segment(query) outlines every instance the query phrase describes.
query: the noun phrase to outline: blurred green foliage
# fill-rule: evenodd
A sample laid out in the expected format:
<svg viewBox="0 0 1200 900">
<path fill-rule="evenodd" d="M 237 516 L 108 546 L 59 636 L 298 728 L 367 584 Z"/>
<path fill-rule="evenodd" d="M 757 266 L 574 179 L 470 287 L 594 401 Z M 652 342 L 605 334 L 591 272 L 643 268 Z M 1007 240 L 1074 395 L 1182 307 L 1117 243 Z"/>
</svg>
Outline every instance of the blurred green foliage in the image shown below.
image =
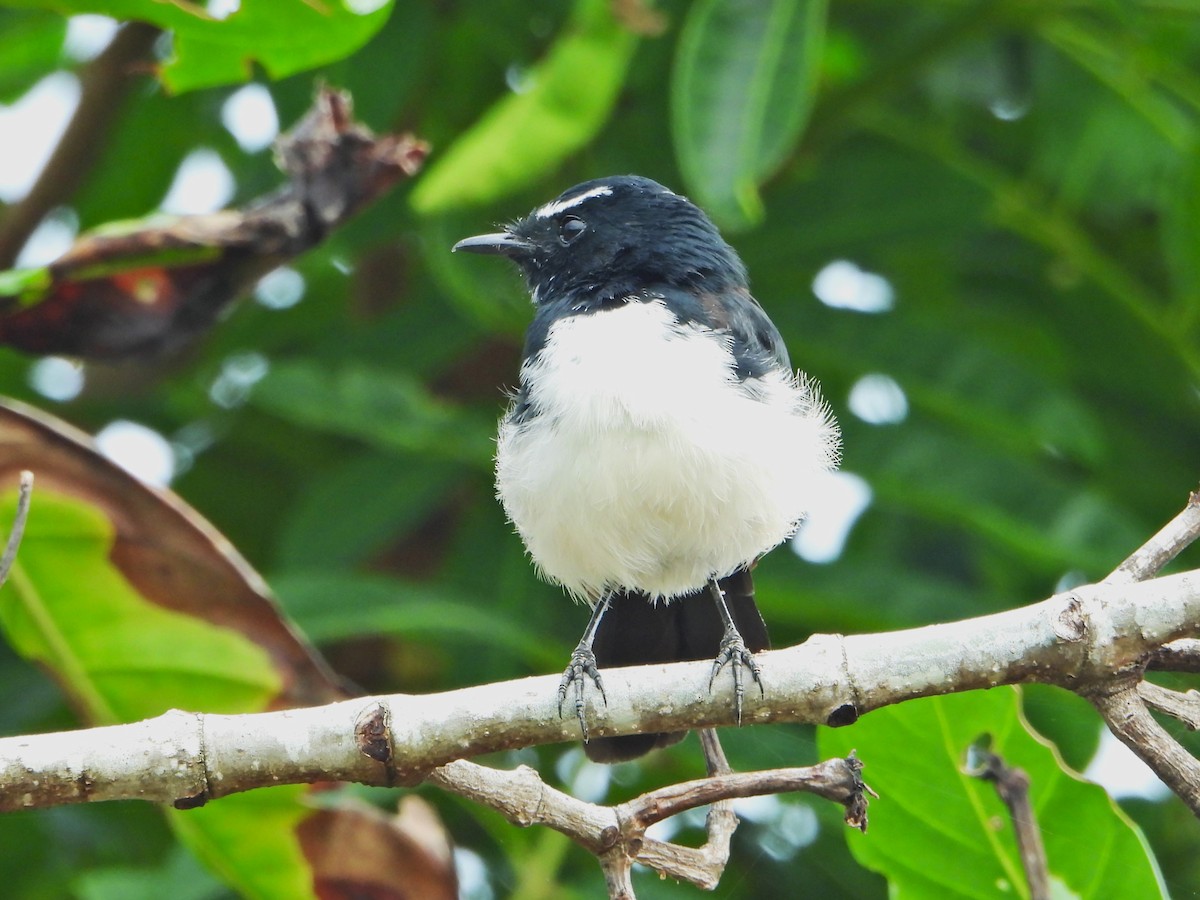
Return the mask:
<svg viewBox="0 0 1200 900">
<path fill-rule="evenodd" d="M 341 672 L 369 691 L 430 691 L 556 670 L 564 663 L 586 617 L 536 577 L 491 494 L 488 434 L 515 376 L 527 303 L 516 275 L 490 260 L 450 259 L 448 246 L 590 177 L 637 171 L 712 202 L 798 365 L 820 380 L 845 432 L 844 470 L 863 479 L 871 498 L 836 560 L 818 566 L 781 547 L 758 567 L 759 601 L 778 647 L 819 631 L 870 631 L 964 617 L 1044 598 L 1059 585 L 1100 578 L 1177 510 L 1198 481 L 1200 417 L 1200 15 L 1185 3 L 931 2 L 829 4 L 815 2 L 619 4 L 615 23 L 603 3 L 489 0 L 385 7 L 360 17 L 339 5 L 250 3 L 223 22 L 184 23 L 187 6 L 130 1 L 68 8 L 142 15 L 175 29 L 162 87 L 149 82 L 112 115 L 112 129 L 71 209 L 83 228 L 154 211 L 187 153 L 205 146 L 220 156 L 243 203 L 279 183 L 267 150 L 244 151 L 222 123 L 222 110 L 253 59 L 285 125 L 305 110 L 318 77 L 353 92 L 359 116 L 378 131 L 412 129 L 435 146 L 425 172 L 295 264 L 304 286 L 298 303 L 248 300 L 203 343 L 177 360 L 85 367 L 82 395 L 53 402 L 32 387 L 33 359 L 0 352 L 0 392 L 40 405 L 92 431 L 123 418 L 157 429 L 177 450 L 176 488 L 264 572 Z M 222 896 L 227 888 L 201 880 L 153 811 L 128 804 L 0 816 L 0 865 L 8 897 L 174 896 Z M 885 897 L 887 885 L 851 860 L 835 808 L 790 796 L 748 811 L 717 896 Z M 483 862 L 472 896 L 599 896 L 603 886 L 594 861 L 549 831 L 517 829 L 467 804 L 429 792 L 457 842 Z M 0 102 L 10 103 L 46 74 L 75 64 L 63 51 L 63 19 L 24 3 L 0 13 Z M 1173 800 L 1129 802 L 1176 897 L 1200 893 L 1198 824 Z M 0 644 L 0 734 L 67 728 L 74 722 L 52 682 Z M 728 733 L 728 753 L 738 769 L 815 761 L 813 729 L 777 726 Z M 1084 709 L 1044 692 L 1032 717 L 1077 766 L 1088 761 L 1100 725 Z M 609 774 L 612 799 L 701 772 L 695 740 Z M 820 303 L 812 285 L 838 259 L 860 267 L 843 290 L 880 275 L 894 302 L 874 314 Z M 512 755 L 579 791 L 590 776 L 574 747 L 547 747 Z M 696 890 L 641 875 L 642 898 L 695 896 Z M 882 405 L 867 387 L 894 384 L 905 400 Z"/>
</svg>

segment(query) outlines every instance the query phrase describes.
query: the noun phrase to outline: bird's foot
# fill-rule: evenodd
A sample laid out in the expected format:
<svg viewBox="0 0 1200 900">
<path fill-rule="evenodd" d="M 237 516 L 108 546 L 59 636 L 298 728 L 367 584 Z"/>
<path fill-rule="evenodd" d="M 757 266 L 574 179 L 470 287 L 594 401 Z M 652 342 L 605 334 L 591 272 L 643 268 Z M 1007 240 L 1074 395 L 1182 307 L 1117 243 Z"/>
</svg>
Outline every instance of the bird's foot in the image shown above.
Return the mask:
<svg viewBox="0 0 1200 900">
<path fill-rule="evenodd" d="M 749 670 L 753 682 L 758 685 L 761 695 L 766 696 L 761 676 L 761 668 L 738 631 L 731 625 L 726 627 L 717 655 L 714 660 L 709 685 L 710 694 L 716 678 L 722 668 L 729 664 L 733 674 L 735 698 L 736 724 L 741 725 L 744 692 L 743 667 Z"/>
<path fill-rule="evenodd" d="M 563 714 L 563 706 L 569 693 L 573 693 L 576 716 L 580 726 L 584 743 L 588 742 L 588 731 L 584 713 L 584 689 L 586 681 L 589 677 L 600 693 L 606 707 L 607 699 L 595 656 L 590 647 L 581 643 L 572 654 L 570 662 L 564 672 L 558 688 L 558 711 L 561 719 Z"/>
</svg>

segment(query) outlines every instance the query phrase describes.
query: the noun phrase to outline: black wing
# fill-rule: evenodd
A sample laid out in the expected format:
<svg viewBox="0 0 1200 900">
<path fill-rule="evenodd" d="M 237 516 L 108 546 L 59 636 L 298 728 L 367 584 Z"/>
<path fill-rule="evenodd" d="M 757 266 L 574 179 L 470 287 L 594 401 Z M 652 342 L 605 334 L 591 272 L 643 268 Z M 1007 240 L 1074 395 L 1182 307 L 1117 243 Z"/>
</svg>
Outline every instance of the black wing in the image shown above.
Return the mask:
<svg viewBox="0 0 1200 900">
<path fill-rule="evenodd" d="M 760 305 L 745 287 L 729 287 L 716 292 L 693 292 L 681 288 L 656 286 L 648 294 L 662 296 L 683 323 L 697 322 L 731 338 L 739 380 L 761 377 L 771 371 L 790 370 L 791 366 L 787 350 L 780 333 Z"/>
</svg>

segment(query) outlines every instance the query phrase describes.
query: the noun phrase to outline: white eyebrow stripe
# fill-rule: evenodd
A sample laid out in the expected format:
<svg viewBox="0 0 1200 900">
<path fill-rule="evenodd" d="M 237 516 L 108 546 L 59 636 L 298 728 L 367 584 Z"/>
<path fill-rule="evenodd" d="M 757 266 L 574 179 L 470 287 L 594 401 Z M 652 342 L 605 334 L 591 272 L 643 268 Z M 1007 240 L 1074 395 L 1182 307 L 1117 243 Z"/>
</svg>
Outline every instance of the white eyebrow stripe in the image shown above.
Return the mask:
<svg viewBox="0 0 1200 900">
<path fill-rule="evenodd" d="M 546 204 L 536 210 L 534 214 L 536 218 L 548 218 L 556 216 L 565 211 L 581 204 L 591 198 L 599 196 L 608 196 L 612 194 L 612 188 L 606 185 L 601 185 L 577 195 L 559 201 Z"/>
</svg>

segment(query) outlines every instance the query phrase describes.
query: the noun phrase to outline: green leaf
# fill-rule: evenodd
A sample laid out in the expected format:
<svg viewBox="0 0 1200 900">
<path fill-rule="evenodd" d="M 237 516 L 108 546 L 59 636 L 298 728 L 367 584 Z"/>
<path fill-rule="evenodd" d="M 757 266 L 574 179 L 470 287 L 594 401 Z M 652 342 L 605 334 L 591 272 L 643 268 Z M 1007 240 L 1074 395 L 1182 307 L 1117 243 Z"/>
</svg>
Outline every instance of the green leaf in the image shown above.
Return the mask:
<svg viewBox="0 0 1200 900">
<path fill-rule="evenodd" d="M 170 810 L 169 816 L 172 827 L 188 847 L 242 897 L 251 900 L 304 900 L 315 897 L 312 870 L 303 853 L 296 830 L 302 820 L 312 814 L 313 808 L 303 803 L 310 789 L 305 785 L 288 785 L 232 795 L 200 808 L 186 811 Z"/>
<path fill-rule="evenodd" d="M 825 31 L 827 0 L 702 0 L 691 8 L 682 33 L 671 84 L 671 112 L 677 158 L 690 192 L 713 215 L 730 227 L 744 227 L 761 220 L 764 213 L 757 189 L 791 152 L 812 107 Z"/>
<path fill-rule="evenodd" d="M 480 466 L 491 464 L 493 423 L 433 398 L 418 381 L 403 373 L 364 365 L 347 364 L 335 369 L 314 363 L 292 362 L 279 364 L 255 387 L 251 401 L 257 406 L 293 422 L 317 430 L 358 438 L 383 449 L 423 453 Z"/>
<path fill-rule="evenodd" d="M 963 898 L 1028 897 L 1028 891 L 1008 814 L 993 785 L 964 773 L 965 753 L 982 734 L 991 736 L 991 749 L 1009 765 L 1023 769 L 1030 778 L 1032 803 L 1045 845 L 1051 878 L 1058 895 L 1083 898 L 1162 897 L 1166 892 L 1156 865 L 1140 832 L 1100 787 L 1086 782 L 1064 766 L 1052 747 L 1032 733 L 1021 716 L 1019 692 L 1012 688 L 916 700 L 873 712 L 850 728 L 818 730 L 821 756 L 844 756 L 855 750 L 865 764 L 864 779 L 881 796 L 871 804 L 869 834 L 847 836 L 858 862 L 887 876 L 892 898 Z"/>
<path fill-rule="evenodd" d="M 1034 730 L 1052 742 L 1066 764 L 1077 771 L 1085 770 L 1099 747 L 1104 727 L 1097 720 L 1095 710 L 1087 700 L 1072 692 L 1049 685 L 1032 684 L 1021 686 L 1022 708 L 1027 721 Z"/>
<path fill-rule="evenodd" d="M 109 559 L 114 542 L 113 525 L 97 508 L 41 487 L 37 492 L 18 560 L 0 594 L 0 626 L 18 653 L 45 666 L 95 723 L 129 722 L 156 715 L 171 707 L 229 713 L 259 711 L 281 690 L 281 679 L 265 650 L 238 633 L 147 601 Z M 10 522 L 15 505 L 15 493 L 9 491 L 2 500 Z"/>
<path fill-rule="evenodd" d="M 427 168 L 411 194 L 412 208 L 425 215 L 498 199 L 536 181 L 588 143 L 608 120 L 638 40 L 615 20 L 607 0 L 577 0 L 572 20 L 545 59 L 529 70 L 527 90 L 505 96 Z"/>
<path fill-rule="evenodd" d="M 271 78 L 278 79 L 340 59 L 357 50 L 383 26 L 391 11 L 391 0 L 246 0 L 224 20 L 213 19 L 200 3 L 163 3 L 152 0 L 9 0 L 12 6 L 47 9 L 69 15 L 95 13 L 121 20 L 140 20 L 173 32 L 173 53 L 161 70 L 162 81 L 175 93 L 249 80 L 255 63 L 261 65 Z"/>
<path fill-rule="evenodd" d="M 28 409 L 5 405 L 0 440 L 0 469 L 34 469 L 38 482 L 19 556 L 0 595 L 0 628 L 16 651 L 50 671 L 88 722 L 136 721 L 175 707 L 204 712 L 237 713 L 262 711 L 270 706 L 342 696 L 315 655 L 281 616 L 261 581 L 197 514 L 176 498 L 145 487 L 103 457 L 64 424 Z M 183 842 L 245 896 L 284 900 L 312 896 L 312 870 L 300 852 L 293 827 L 310 812 L 298 800 L 308 789 L 302 786 L 288 791 L 256 793 L 174 816 L 172 821 Z M 16 491 L 0 495 L 0 522 L 10 521 L 15 513 Z M 171 877 L 164 871 L 147 879 Z"/>
<path fill-rule="evenodd" d="M 147 602 L 108 560 L 114 536 L 111 523 L 96 508 L 43 488 L 38 489 L 18 558 L 0 595 L 0 625 L 17 651 L 47 667 L 93 722 L 135 721 L 175 708 L 231 713 L 259 711 L 281 690 L 281 680 L 266 651 L 237 632 Z M 309 811 L 298 802 L 306 786 L 229 797 L 202 809 L 172 813 L 172 824 L 186 845 L 247 897 L 285 899 L 311 897 L 311 872 L 299 851 L 292 829 Z M 10 521 L 16 496 L 10 491 L 3 500 Z"/>
</svg>

